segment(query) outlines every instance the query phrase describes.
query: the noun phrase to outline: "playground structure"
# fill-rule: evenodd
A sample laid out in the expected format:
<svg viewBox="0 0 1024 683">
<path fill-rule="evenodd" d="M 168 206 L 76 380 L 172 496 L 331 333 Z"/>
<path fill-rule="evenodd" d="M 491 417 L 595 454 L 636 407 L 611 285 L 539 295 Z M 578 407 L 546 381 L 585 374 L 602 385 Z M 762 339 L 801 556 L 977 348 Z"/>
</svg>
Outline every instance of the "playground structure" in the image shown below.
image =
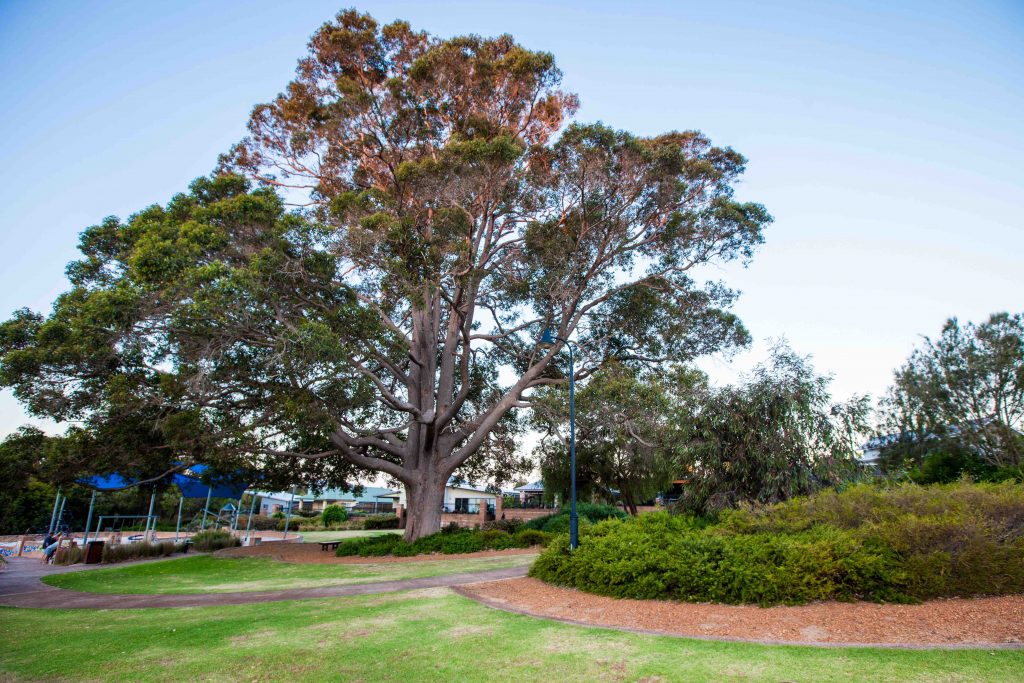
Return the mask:
<svg viewBox="0 0 1024 683">
<path fill-rule="evenodd" d="M 157 542 L 171 539 L 169 532 L 157 533 L 158 515 L 154 514 L 157 486 L 153 480 L 137 481 L 115 473 L 110 475 L 87 477 L 77 482 L 93 489 L 84 529 L 80 538 L 75 540 L 70 521 L 63 512 L 68 498 L 58 488 L 48 529 L 49 534 L 63 532 L 73 545 L 79 539 L 83 547 L 91 541 L 102 540 L 109 543 Z M 212 529 L 223 530 L 238 535 L 244 494 L 248 485 L 240 474 L 233 477 L 212 477 L 206 465 L 196 465 L 166 476 L 165 482 L 176 485 L 181 492 L 173 540 L 176 544 L 182 536 L 188 537 L 199 532 Z M 112 492 L 145 485 L 153 484 L 147 515 L 99 515 L 93 528 L 93 516 L 97 492 Z M 0 541 L 0 552 L 9 555 L 38 552 L 41 541 L 31 534 Z M 187 499 L 205 499 L 204 507 L 182 526 L 183 503 Z M 256 500 L 254 493 L 250 497 L 247 523 L 242 543 L 247 545 L 251 542 L 252 521 Z M 287 513 L 284 533 L 279 540 L 287 540 L 291 514 L 290 505 Z M 214 498 L 238 502 L 228 502 L 215 511 L 210 505 Z M 277 532 L 261 532 L 262 536 L 277 537 Z M 125 532 L 138 532 L 126 537 Z"/>
</svg>

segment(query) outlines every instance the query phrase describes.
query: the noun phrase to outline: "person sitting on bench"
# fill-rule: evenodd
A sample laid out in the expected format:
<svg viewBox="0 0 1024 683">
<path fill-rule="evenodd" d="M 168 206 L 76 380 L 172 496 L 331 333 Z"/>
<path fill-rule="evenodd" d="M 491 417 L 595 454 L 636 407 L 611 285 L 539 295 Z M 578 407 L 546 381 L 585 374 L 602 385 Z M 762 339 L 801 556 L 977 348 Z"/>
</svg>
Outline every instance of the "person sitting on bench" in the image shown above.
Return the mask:
<svg viewBox="0 0 1024 683">
<path fill-rule="evenodd" d="M 43 541 L 43 563 L 48 564 L 52 559 L 52 558 L 59 546 L 64 534 L 60 533 L 55 537 L 52 536 L 52 532 L 48 531 Z"/>
</svg>

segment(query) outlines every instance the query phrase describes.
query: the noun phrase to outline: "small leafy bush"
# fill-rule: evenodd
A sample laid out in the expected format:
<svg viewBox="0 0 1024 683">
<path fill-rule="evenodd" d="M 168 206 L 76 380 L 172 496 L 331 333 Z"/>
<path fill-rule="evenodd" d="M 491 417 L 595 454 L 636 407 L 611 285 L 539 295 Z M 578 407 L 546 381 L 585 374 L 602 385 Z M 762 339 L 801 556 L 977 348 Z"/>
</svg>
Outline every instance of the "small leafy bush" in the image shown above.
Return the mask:
<svg viewBox="0 0 1024 683">
<path fill-rule="evenodd" d="M 369 515 L 363 521 L 363 528 L 368 530 L 397 529 L 399 521 L 397 515 Z"/>
<path fill-rule="evenodd" d="M 522 528 L 524 524 L 522 520 L 512 519 L 501 519 L 484 522 L 481 526 L 481 529 L 485 530 L 494 529 L 500 530 L 510 534 L 514 534 Z"/>
<path fill-rule="evenodd" d="M 859 485 L 840 492 L 828 491 L 763 508 L 726 511 L 715 524 L 699 518 L 656 513 L 625 521 L 613 520 L 582 528 L 580 548 L 569 554 L 567 537 L 559 537 L 535 562 L 530 575 L 550 582 L 615 597 L 653 598 L 734 603 L 795 604 L 822 599 L 897 601 L 916 601 L 938 597 L 1008 594 L 1024 591 L 1024 486 L 1011 483 L 979 484 L 965 482 L 925 488 L 911 484 L 887 488 Z"/>
<path fill-rule="evenodd" d="M 537 546 L 546 547 L 550 542 L 554 535 L 549 533 L 532 529 L 522 529 L 512 534 L 517 547 L 528 547 Z"/>
<path fill-rule="evenodd" d="M 328 505 L 323 511 L 321 515 L 321 521 L 324 527 L 328 527 L 346 521 L 348 517 L 346 510 L 342 506 L 334 505 Z"/>
<path fill-rule="evenodd" d="M 553 538 L 551 534 L 534 530 L 525 530 L 512 535 L 498 529 L 478 530 L 459 528 L 452 530 L 446 528 L 438 533 L 423 537 L 411 543 L 407 543 L 397 535 L 390 534 L 367 538 L 353 539 L 340 543 L 337 552 L 337 556 L 409 556 L 425 554 L 460 554 L 491 550 L 500 550 L 512 548 L 527 548 L 537 545 L 545 545 Z"/>
<path fill-rule="evenodd" d="M 584 503 L 577 503 L 577 513 L 582 527 L 586 523 L 596 523 L 608 519 L 625 519 L 629 516 L 623 510 L 611 505 Z M 568 533 L 570 525 L 570 508 L 566 506 L 556 514 L 537 518 L 525 523 L 522 527 L 553 533 Z"/>
<path fill-rule="evenodd" d="M 197 533 L 191 539 L 194 549 L 199 552 L 211 552 L 225 548 L 241 546 L 241 542 L 238 538 L 226 531 L 214 530 L 210 530 Z"/>
</svg>

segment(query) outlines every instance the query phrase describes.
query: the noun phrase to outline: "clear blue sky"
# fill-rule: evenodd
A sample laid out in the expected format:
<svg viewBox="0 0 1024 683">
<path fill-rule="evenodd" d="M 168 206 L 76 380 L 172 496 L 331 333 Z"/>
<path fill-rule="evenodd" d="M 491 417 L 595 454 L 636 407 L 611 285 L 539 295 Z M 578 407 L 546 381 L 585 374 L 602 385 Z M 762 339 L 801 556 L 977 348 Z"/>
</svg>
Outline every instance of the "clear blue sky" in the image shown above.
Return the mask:
<svg viewBox="0 0 1024 683">
<path fill-rule="evenodd" d="M 645 134 L 696 127 L 751 159 L 740 196 L 764 203 L 777 219 L 750 269 L 716 273 L 745 292 L 736 309 L 759 342 L 731 364 L 719 359 L 704 364 L 724 382 L 764 355 L 765 339 L 785 335 L 797 351 L 813 354 L 818 369 L 834 373 L 836 394 L 879 393 L 921 334 L 936 334 L 947 315 L 977 320 L 996 310 L 1024 310 L 1024 9 L 1020 0 L 957 2 L 474 2 L 365 2 L 357 6 L 385 21 L 400 17 L 437 35 L 511 33 L 527 47 L 551 51 L 583 104 L 579 116 Z M 74 257 L 78 232 L 110 214 L 123 216 L 165 200 L 214 166 L 217 154 L 241 137 L 250 107 L 275 95 L 287 83 L 311 33 L 344 5 L 318 1 L 118 2 L 0 2 L 0 251 L 3 255 L 0 316 L 24 306 L 43 311 L 66 286 L 62 268 Z M 9 394 L 0 395 L 0 435 L 28 421 Z"/>
</svg>

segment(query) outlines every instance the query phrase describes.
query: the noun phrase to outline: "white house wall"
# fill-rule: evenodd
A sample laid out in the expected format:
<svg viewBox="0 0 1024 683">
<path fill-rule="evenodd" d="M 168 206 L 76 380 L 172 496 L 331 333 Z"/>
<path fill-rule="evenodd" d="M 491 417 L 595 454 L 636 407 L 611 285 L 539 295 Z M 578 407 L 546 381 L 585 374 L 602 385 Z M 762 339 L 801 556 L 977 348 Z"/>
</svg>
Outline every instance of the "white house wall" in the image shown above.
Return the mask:
<svg viewBox="0 0 1024 683">
<path fill-rule="evenodd" d="M 445 487 L 444 506 L 454 508 L 456 498 L 483 499 L 494 501 L 497 499 L 497 495 L 492 493 L 458 487 Z M 397 503 L 407 508 L 407 500 L 404 486 L 400 491 L 397 501 Z"/>
</svg>

